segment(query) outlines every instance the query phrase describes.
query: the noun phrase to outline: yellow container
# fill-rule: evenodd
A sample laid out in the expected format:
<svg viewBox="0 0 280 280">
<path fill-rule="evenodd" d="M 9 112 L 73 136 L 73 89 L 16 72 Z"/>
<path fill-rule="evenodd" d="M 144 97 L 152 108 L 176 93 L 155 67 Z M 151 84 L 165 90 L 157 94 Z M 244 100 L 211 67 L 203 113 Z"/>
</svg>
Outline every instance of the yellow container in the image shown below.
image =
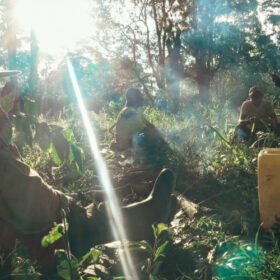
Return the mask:
<svg viewBox="0 0 280 280">
<path fill-rule="evenodd" d="M 272 227 L 275 223 L 275 216 L 280 217 L 280 148 L 266 148 L 261 150 L 258 156 L 258 187 L 259 205 L 260 217 L 262 226 L 265 230 L 272 231 Z"/>
</svg>

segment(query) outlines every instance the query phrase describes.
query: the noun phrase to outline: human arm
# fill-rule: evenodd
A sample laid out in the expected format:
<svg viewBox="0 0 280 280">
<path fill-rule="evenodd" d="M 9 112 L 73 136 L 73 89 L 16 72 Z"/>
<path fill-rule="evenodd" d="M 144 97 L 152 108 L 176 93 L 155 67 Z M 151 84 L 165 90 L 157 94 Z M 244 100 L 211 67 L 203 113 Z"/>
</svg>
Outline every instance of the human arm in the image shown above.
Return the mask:
<svg viewBox="0 0 280 280">
<path fill-rule="evenodd" d="M 241 108 L 239 120 L 239 124 L 244 124 L 246 125 L 251 123 L 255 120 L 254 119 L 250 113 L 250 110 L 248 108 L 248 103 L 246 101 L 242 104 Z"/>
<path fill-rule="evenodd" d="M 251 123 L 254 119 L 255 118 L 251 117 L 248 115 L 243 114 L 243 115 L 240 116 L 239 121 L 240 124 L 247 124 Z"/>
<path fill-rule="evenodd" d="M 109 129 L 109 132 L 113 134 L 113 129 L 116 127 L 123 117 L 124 113 L 126 109 L 127 108 L 123 108 L 118 115 L 116 120 L 113 124 Z"/>
</svg>

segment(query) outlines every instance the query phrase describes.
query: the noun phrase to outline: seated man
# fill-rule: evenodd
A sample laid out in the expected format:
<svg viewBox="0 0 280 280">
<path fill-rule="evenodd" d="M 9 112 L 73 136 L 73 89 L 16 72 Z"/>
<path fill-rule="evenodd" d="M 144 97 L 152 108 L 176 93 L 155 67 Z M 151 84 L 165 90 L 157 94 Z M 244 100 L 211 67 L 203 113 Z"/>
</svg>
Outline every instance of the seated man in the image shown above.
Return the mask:
<svg viewBox="0 0 280 280">
<path fill-rule="evenodd" d="M 240 115 L 239 122 L 235 129 L 235 137 L 239 139 L 245 140 L 249 140 L 251 135 L 259 131 L 267 132 L 268 131 L 273 131 L 278 134 L 278 121 L 273 106 L 270 101 L 263 99 L 263 93 L 259 91 L 256 87 L 252 87 L 249 91 L 249 99 L 242 103 Z"/>
<path fill-rule="evenodd" d="M 143 97 L 140 91 L 136 88 L 129 88 L 126 94 L 126 104 L 119 114 L 116 123 L 110 128 L 110 132 L 116 126 L 116 149 L 120 151 L 132 148 L 143 148 L 147 154 L 151 155 L 151 154 L 155 153 L 159 154 L 159 150 L 164 147 L 165 148 L 169 147 L 155 126 L 148 121 L 139 110 L 143 104 Z"/>
<path fill-rule="evenodd" d="M 22 161 L 19 154 L 14 151 L 15 146 L 9 144 L 5 137 L 6 132 L 9 127 L 9 119 L 7 115 L 0 107 L 0 230 L 0 254 L 8 255 L 15 245 L 16 240 L 19 240 L 20 244 L 28 249 L 31 258 L 38 260 L 41 267 L 47 270 L 51 269 L 55 266 L 54 257 L 55 249 L 64 247 L 61 241 L 50 248 L 42 248 L 41 239 L 51 228 L 54 222 L 60 222 L 63 216 L 61 210 L 64 209 L 69 226 L 68 234 L 72 253 L 77 256 L 81 256 L 94 245 L 108 242 L 114 240 L 110 227 L 110 217 L 105 209 L 91 204 L 86 208 L 79 205 L 75 200 L 45 183 L 36 171 Z M 165 169 L 160 173 L 148 198 L 142 201 L 121 208 L 127 236 L 131 240 L 139 240 L 149 238 L 153 235 L 152 230 L 152 224 L 162 222 L 168 223 L 174 215 L 176 200 L 172 194 L 175 183 L 175 175 L 170 169 Z"/>
</svg>

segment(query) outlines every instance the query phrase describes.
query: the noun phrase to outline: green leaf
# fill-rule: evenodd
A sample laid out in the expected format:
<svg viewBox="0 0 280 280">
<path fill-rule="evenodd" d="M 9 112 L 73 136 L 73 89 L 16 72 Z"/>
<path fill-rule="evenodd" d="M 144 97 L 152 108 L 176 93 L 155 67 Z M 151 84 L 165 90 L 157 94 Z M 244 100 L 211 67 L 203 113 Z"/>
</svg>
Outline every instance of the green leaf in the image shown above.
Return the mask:
<svg viewBox="0 0 280 280">
<path fill-rule="evenodd" d="M 158 238 L 159 236 L 162 232 L 167 230 L 168 228 L 168 226 L 162 223 L 160 223 L 156 225 L 152 225 L 153 231 L 155 238 Z"/>
<path fill-rule="evenodd" d="M 158 277 L 155 276 L 151 274 L 149 276 L 149 280 L 158 280 Z"/>
<path fill-rule="evenodd" d="M 85 170 L 84 167 L 84 154 L 82 149 L 76 145 L 72 143 L 71 142 L 70 149 L 71 153 L 70 151 L 69 157 L 70 163 L 72 159 L 73 160 L 75 161 L 77 165 L 79 170 L 83 172 Z"/>
<path fill-rule="evenodd" d="M 137 242 L 130 242 L 128 243 L 129 247 L 129 250 L 136 250 L 136 248 L 138 248 L 140 252 L 141 250 L 146 252 L 151 253 L 153 252 L 153 249 L 149 243 L 145 241 L 141 241 Z"/>
<path fill-rule="evenodd" d="M 144 253 L 144 252 L 148 254 L 151 254 L 152 252 L 150 249 L 138 247 L 133 247 L 128 249 L 130 250 L 128 251 L 133 252 L 137 252 Z"/>
<path fill-rule="evenodd" d="M 68 142 L 73 143 L 74 143 L 75 139 L 74 133 L 73 130 L 68 128 L 69 129 L 63 129 L 61 132 L 62 134 Z"/>
<path fill-rule="evenodd" d="M 57 165 L 61 165 L 62 161 L 56 151 L 56 149 L 54 145 L 52 144 L 51 143 L 50 150 L 50 151 L 52 155 L 54 161 Z"/>
<path fill-rule="evenodd" d="M 90 250 L 90 251 L 83 256 L 79 264 L 80 265 L 81 265 L 90 257 L 92 257 L 95 262 L 97 261 L 101 253 L 100 251 L 93 249 Z"/>
<path fill-rule="evenodd" d="M 55 251 L 55 256 L 57 260 L 58 263 L 57 268 L 57 272 L 59 276 L 66 280 L 69 280 L 80 279 L 78 270 L 79 268 L 79 264 L 77 260 L 73 255 L 70 261 L 68 258 L 68 256 L 65 250 L 60 249 Z"/>
<path fill-rule="evenodd" d="M 51 244 L 52 244 L 56 241 L 60 239 L 65 233 L 68 229 L 68 223 L 65 230 L 64 224 L 57 224 L 50 230 L 49 234 L 43 237 L 41 241 L 42 248 L 43 247 L 47 247 Z"/>
<path fill-rule="evenodd" d="M 166 241 L 158 248 L 157 248 L 154 258 L 153 262 L 154 260 L 154 262 L 158 260 L 157 259 L 161 256 L 164 251 L 166 247 L 169 242 L 170 241 Z"/>
<path fill-rule="evenodd" d="M 66 280 L 69 280 L 78 279 L 78 274 L 77 270 L 78 268 L 78 264 L 76 260 L 74 259 L 72 259 L 71 262 L 71 267 L 68 260 L 63 260 L 62 263 L 61 261 L 57 267 L 57 272 L 59 276 Z M 71 268 L 72 266 L 73 277 L 72 279 L 71 272 Z"/>
<path fill-rule="evenodd" d="M 210 125 L 208 125 L 219 137 L 226 145 L 228 148 L 232 148 L 232 146 L 228 140 L 215 128 Z"/>
</svg>

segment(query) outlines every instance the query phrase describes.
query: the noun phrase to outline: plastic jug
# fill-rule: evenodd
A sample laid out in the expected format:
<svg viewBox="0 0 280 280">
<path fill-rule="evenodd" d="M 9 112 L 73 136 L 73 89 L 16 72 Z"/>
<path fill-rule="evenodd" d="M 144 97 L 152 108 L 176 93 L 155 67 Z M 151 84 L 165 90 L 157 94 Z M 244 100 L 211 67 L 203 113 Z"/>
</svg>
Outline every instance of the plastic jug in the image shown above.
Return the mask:
<svg viewBox="0 0 280 280">
<path fill-rule="evenodd" d="M 272 231 L 272 227 L 276 222 L 275 218 L 276 216 L 280 218 L 280 148 L 266 148 L 261 150 L 258 156 L 258 187 L 259 205 L 260 217 L 263 228 L 268 231 Z"/>
</svg>

